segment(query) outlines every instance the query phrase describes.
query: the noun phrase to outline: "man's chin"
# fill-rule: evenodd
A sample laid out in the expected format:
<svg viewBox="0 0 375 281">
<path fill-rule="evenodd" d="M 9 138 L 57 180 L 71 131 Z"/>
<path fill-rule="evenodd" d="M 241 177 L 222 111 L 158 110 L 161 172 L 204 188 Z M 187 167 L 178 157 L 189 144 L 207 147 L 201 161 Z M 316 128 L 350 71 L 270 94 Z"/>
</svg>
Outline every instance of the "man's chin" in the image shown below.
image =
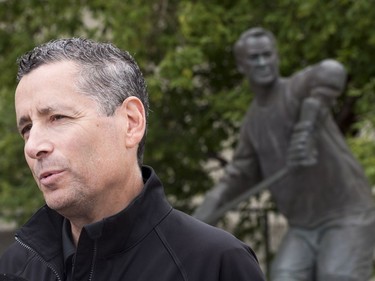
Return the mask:
<svg viewBox="0 0 375 281">
<path fill-rule="evenodd" d="M 44 197 L 46 204 L 49 208 L 61 213 L 59 212 L 67 208 L 69 204 L 60 196 L 53 196 L 50 194 L 48 195 L 44 195 Z"/>
<path fill-rule="evenodd" d="M 254 82 L 252 83 L 259 85 L 265 86 L 270 85 L 274 83 L 275 79 L 274 77 L 258 77 L 252 81 Z"/>
<path fill-rule="evenodd" d="M 46 201 L 46 205 L 51 209 L 59 213 L 64 212 L 64 211 L 66 208 L 66 206 L 62 204 L 56 203 L 57 202 Z"/>
</svg>

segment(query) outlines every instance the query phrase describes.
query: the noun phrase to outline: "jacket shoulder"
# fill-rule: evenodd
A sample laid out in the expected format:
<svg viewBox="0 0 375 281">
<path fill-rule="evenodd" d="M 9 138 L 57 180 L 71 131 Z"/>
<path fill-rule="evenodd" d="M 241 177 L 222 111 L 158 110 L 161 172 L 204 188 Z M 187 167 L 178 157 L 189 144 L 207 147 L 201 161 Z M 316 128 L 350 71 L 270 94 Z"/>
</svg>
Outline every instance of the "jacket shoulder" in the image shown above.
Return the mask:
<svg viewBox="0 0 375 281">
<path fill-rule="evenodd" d="M 176 240 L 176 242 L 183 242 L 179 241 L 180 237 L 189 237 L 189 243 L 193 247 L 199 247 L 200 252 L 206 248 L 210 251 L 212 250 L 219 251 L 224 250 L 224 251 L 228 248 L 232 249 L 234 247 L 243 248 L 250 251 L 250 247 L 225 230 L 209 225 L 196 219 L 191 216 L 177 210 L 173 210 L 166 223 L 170 225 L 175 225 L 175 233 L 169 233 L 169 237 L 172 241 Z M 201 248 L 202 244 L 206 247 Z M 186 239 L 185 244 L 186 246 Z"/>
<path fill-rule="evenodd" d="M 179 265 L 181 271 L 186 272 L 189 280 L 207 280 L 228 281 L 233 280 L 242 281 L 246 280 L 263 281 L 264 276 L 259 266 L 256 256 L 250 247 L 229 233 L 221 229 L 211 226 L 177 210 L 173 210 L 162 222 L 157 229 L 160 238 L 166 246 L 175 260 L 175 263 Z"/>
</svg>

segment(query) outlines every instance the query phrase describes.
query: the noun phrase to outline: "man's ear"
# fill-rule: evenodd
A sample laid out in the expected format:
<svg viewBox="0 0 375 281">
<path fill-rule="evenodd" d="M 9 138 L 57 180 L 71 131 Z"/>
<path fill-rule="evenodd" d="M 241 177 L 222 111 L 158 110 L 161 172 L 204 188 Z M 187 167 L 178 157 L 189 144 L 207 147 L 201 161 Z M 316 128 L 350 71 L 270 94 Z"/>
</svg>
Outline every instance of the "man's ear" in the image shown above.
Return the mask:
<svg viewBox="0 0 375 281">
<path fill-rule="evenodd" d="M 143 105 L 141 101 L 136 97 L 133 96 L 126 98 L 121 107 L 122 113 L 126 119 L 126 133 L 125 131 L 126 136 L 125 143 L 128 148 L 134 147 L 138 145 L 142 139 L 144 135 L 146 127 L 146 121 L 145 110 Z"/>
</svg>

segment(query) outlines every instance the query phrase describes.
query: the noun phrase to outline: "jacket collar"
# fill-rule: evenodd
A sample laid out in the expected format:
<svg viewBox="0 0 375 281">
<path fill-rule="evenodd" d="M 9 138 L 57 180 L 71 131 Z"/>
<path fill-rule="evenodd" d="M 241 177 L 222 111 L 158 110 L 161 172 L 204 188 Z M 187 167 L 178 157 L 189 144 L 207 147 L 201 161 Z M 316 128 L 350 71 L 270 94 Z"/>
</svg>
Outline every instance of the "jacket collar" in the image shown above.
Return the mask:
<svg viewBox="0 0 375 281">
<path fill-rule="evenodd" d="M 159 179 L 151 167 L 143 166 L 142 172 L 145 185 L 142 192 L 122 211 L 117 214 L 90 225 L 86 225 L 82 231 L 78 246 L 78 252 L 80 248 L 80 244 L 85 245 L 90 244 L 95 241 L 98 247 L 97 252 L 98 257 L 104 257 L 125 251 L 130 248 L 149 233 L 170 212 L 172 208 L 165 198 L 163 187 Z M 38 252 L 47 262 L 58 255 L 62 256 L 62 229 L 64 218 L 56 212 L 44 206 L 17 232 L 17 236 L 25 243 Z"/>
<path fill-rule="evenodd" d="M 90 238 L 97 241 L 98 248 L 97 250 L 98 256 L 106 256 L 115 254 L 127 250 L 137 243 L 158 225 L 172 209 L 171 205 L 167 202 L 162 185 L 152 168 L 143 166 L 142 173 L 145 184 L 144 188 L 140 195 L 135 198 L 129 205 L 129 206 L 119 213 L 103 220 L 90 225 L 85 226 L 84 229 Z"/>
</svg>

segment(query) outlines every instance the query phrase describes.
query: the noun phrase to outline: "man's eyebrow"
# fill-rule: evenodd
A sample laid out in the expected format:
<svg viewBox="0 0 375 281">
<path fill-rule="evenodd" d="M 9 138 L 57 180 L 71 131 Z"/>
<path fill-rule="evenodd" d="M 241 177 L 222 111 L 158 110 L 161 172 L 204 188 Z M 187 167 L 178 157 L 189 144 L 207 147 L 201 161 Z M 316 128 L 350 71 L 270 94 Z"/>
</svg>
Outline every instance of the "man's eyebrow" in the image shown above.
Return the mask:
<svg viewBox="0 0 375 281">
<path fill-rule="evenodd" d="M 18 124 L 17 126 L 19 131 L 20 131 L 23 126 L 31 121 L 29 117 L 25 116 L 23 116 L 19 119 Z"/>
<path fill-rule="evenodd" d="M 40 116 L 44 116 L 50 114 L 52 112 L 56 111 L 56 110 L 53 106 L 49 106 L 47 107 L 41 108 L 37 110 L 37 111 Z"/>
<path fill-rule="evenodd" d="M 55 108 L 51 106 L 49 106 L 37 110 L 37 111 L 40 116 L 44 116 L 50 114 L 51 112 L 55 111 Z M 18 128 L 19 130 L 26 124 L 31 122 L 31 118 L 28 116 L 23 116 L 19 119 L 18 124 Z"/>
</svg>

